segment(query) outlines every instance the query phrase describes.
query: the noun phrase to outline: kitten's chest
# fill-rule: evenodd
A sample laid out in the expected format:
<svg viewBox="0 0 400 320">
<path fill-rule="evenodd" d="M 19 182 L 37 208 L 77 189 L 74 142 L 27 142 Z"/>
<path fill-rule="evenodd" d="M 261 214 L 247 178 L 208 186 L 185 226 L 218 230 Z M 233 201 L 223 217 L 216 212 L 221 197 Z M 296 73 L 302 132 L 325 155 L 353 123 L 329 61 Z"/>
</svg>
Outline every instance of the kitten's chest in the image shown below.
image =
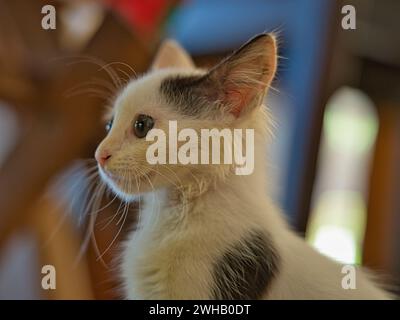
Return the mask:
<svg viewBox="0 0 400 320">
<path fill-rule="evenodd" d="M 178 212 L 160 212 L 161 219 L 147 220 L 131 237 L 126 247 L 124 254 L 123 271 L 126 288 L 127 297 L 143 299 L 209 299 L 215 296 L 216 278 L 219 274 L 216 266 L 220 260 L 224 258 L 224 254 L 234 244 L 240 242 L 241 236 L 246 236 L 246 222 L 236 223 L 234 219 L 227 220 L 221 223 L 217 213 L 221 215 L 222 211 L 205 211 L 205 206 L 200 206 L 186 215 L 186 220 L 168 219 L 175 215 L 179 216 Z M 247 252 L 246 247 L 243 252 Z"/>
<path fill-rule="evenodd" d="M 126 292 L 128 298 L 141 299 L 178 299 L 183 298 L 204 299 L 209 298 L 211 266 L 214 247 L 203 243 L 206 239 L 192 231 L 187 232 L 181 231 L 168 234 L 160 234 L 161 230 L 152 229 L 150 233 L 147 229 L 136 231 L 126 245 L 123 262 L 123 274 Z"/>
</svg>

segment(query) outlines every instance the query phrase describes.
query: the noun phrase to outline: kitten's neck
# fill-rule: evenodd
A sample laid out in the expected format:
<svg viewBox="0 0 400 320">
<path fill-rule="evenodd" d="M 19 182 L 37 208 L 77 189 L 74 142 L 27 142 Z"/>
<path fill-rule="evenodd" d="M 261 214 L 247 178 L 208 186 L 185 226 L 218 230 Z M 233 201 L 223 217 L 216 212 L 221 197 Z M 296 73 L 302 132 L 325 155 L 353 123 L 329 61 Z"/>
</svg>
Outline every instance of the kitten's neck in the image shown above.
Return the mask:
<svg viewBox="0 0 400 320">
<path fill-rule="evenodd" d="M 259 167 L 253 174 L 240 176 L 235 174 L 233 169 L 222 177 L 213 177 L 207 176 L 189 180 L 179 187 L 173 186 L 146 194 L 143 198 L 143 209 L 141 215 L 145 219 L 141 222 L 154 225 L 154 221 L 166 220 L 179 220 L 183 221 L 192 216 L 194 211 L 201 206 L 202 207 L 211 203 L 215 203 L 219 206 L 242 206 L 244 203 L 255 204 L 254 197 L 258 198 L 260 203 L 263 203 L 262 199 L 267 199 L 267 194 L 265 180 L 265 171 Z"/>
</svg>

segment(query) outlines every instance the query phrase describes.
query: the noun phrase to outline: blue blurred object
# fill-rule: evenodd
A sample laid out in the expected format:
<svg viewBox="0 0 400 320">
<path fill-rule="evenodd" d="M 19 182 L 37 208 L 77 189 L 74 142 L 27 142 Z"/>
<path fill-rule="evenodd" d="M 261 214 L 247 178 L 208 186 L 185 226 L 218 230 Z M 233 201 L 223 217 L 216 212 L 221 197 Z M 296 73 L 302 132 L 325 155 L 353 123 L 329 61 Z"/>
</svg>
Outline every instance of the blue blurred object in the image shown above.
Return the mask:
<svg viewBox="0 0 400 320">
<path fill-rule="evenodd" d="M 282 166 L 283 174 L 281 192 L 279 199 L 284 210 L 292 221 L 299 212 L 302 194 L 300 191 L 303 185 L 305 177 L 304 169 L 309 158 L 309 150 L 311 138 L 311 129 L 313 124 L 317 98 L 319 98 L 321 73 L 327 48 L 330 21 L 335 4 L 333 0 L 254 0 L 250 1 L 240 0 L 227 1 L 217 0 L 193 0 L 186 2 L 176 11 L 167 28 L 167 36 L 174 38 L 178 41 L 193 55 L 210 54 L 232 50 L 239 46 L 257 33 L 268 31 L 278 31 L 280 35 L 280 54 L 288 59 L 279 61 L 284 65 L 278 70 L 279 89 L 288 101 L 289 105 L 285 112 L 290 112 L 290 116 L 283 118 L 292 119 L 291 123 L 282 124 L 289 130 L 287 145 L 281 147 L 287 148 L 285 159 L 281 159 L 274 166 Z M 276 134 L 279 140 L 279 127 Z"/>
<path fill-rule="evenodd" d="M 283 20 L 281 16 L 282 11 L 290 10 L 292 1 L 282 1 L 276 0 L 272 1 L 258 0 L 249 1 L 237 0 L 230 1 L 214 0 L 195 1 L 188 1 L 181 7 L 176 12 L 167 30 L 167 34 L 173 37 L 179 42 L 192 54 L 196 55 L 220 52 L 231 50 L 246 41 L 257 33 L 265 31 L 270 31 L 278 26 L 282 26 Z"/>
</svg>

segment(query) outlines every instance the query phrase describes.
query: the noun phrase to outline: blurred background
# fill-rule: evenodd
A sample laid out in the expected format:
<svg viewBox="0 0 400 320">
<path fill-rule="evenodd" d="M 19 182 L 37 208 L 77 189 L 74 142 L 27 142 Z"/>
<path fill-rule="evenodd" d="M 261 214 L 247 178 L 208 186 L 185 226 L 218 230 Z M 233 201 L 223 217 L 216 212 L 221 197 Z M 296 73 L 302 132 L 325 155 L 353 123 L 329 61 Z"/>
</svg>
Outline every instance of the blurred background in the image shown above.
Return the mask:
<svg viewBox="0 0 400 320">
<path fill-rule="evenodd" d="M 293 227 L 321 252 L 343 263 L 363 265 L 384 275 L 393 284 L 400 284 L 400 63 L 399 18 L 400 2 L 395 0 L 336 1 L 332 0 L 193 0 L 179 1 L 157 0 L 64 0 L 0 0 L 0 299 L 120 299 L 118 272 L 116 266 L 120 244 L 134 225 L 137 209 L 134 203 L 126 207 L 98 183 L 93 156 L 95 148 L 105 134 L 102 113 L 125 83 L 147 69 L 161 41 L 165 38 L 175 38 L 192 55 L 199 66 L 211 66 L 255 34 L 272 30 L 279 35 L 280 63 L 278 73 L 266 102 L 271 109 L 276 125 L 274 143 L 268 146 L 269 183 L 275 200 L 281 205 Z M 44 265 L 53 265 L 56 270 L 56 290 L 43 290 Z M 44 5 L 52 5 L 56 11 L 56 29 L 42 29 L 42 20 L 49 11 L 41 12 Z M 344 5 L 352 5 L 355 10 L 355 29 L 344 29 L 342 23 L 347 13 L 342 12 Z"/>
</svg>

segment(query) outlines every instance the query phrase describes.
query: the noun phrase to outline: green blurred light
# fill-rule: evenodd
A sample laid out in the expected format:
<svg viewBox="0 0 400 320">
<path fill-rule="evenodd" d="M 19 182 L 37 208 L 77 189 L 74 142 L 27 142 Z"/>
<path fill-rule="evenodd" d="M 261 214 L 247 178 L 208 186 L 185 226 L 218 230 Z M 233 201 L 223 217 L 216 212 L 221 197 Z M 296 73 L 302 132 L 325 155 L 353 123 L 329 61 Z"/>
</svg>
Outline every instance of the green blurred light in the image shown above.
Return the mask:
<svg viewBox="0 0 400 320">
<path fill-rule="evenodd" d="M 324 132 L 327 138 L 327 142 L 331 147 L 348 152 L 353 152 L 360 153 L 368 151 L 374 143 L 378 129 L 378 120 L 372 103 L 368 97 L 360 91 L 355 89 L 343 88 L 333 96 L 327 106 L 324 118 Z"/>
</svg>

